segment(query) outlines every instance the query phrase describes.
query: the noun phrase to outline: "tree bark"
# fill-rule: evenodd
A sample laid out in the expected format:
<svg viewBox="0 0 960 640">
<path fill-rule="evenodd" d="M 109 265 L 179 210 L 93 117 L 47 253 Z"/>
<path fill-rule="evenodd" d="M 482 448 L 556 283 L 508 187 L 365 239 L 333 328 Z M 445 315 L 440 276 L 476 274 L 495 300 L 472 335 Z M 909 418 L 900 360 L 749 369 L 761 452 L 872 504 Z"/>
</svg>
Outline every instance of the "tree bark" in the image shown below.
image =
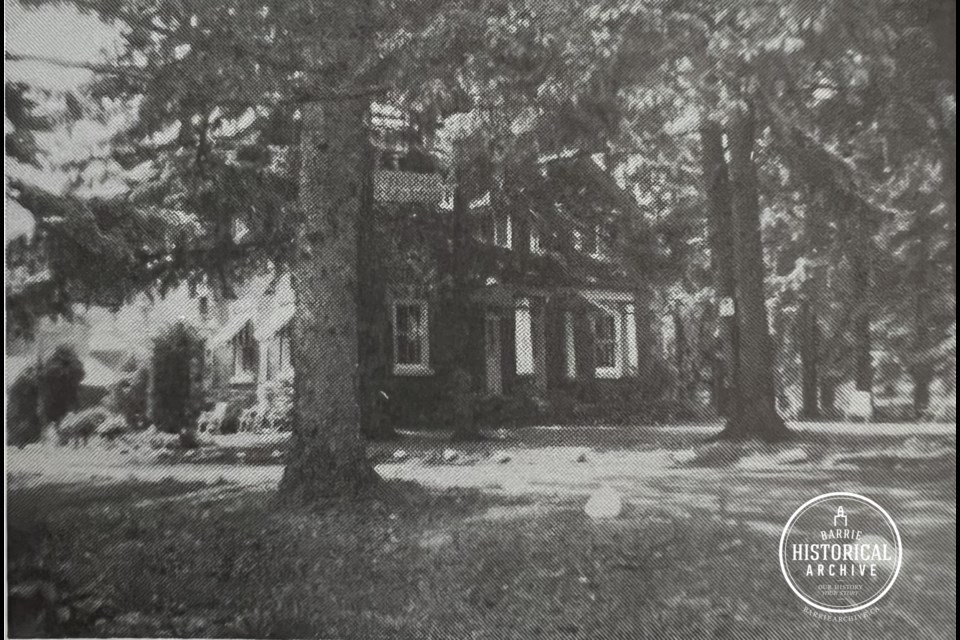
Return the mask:
<svg viewBox="0 0 960 640">
<path fill-rule="evenodd" d="M 302 109 L 300 200 L 304 220 L 299 231 L 292 280 L 296 304 L 292 353 L 295 371 L 294 422 L 288 461 L 280 485 L 280 497 L 289 503 L 309 504 L 324 498 L 355 494 L 375 483 L 377 477 L 366 456 L 365 445 L 361 436 L 358 369 L 358 220 L 363 206 L 364 180 L 368 180 L 363 119 L 366 106 L 361 99 L 346 99 L 329 103 L 307 103 Z"/>
<path fill-rule="evenodd" d="M 686 334 L 686 328 L 679 308 L 675 305 L 671 312 L 674 329 L 675 355 L 675 366 L 677 377 L 675 398 L 680 407 L 685 407 L 692 398 L 692 385 L 689 373 L 689 344 Z"/>
<path fill-rule="evenodd" d="M 853 323 L 854 375 L 856 389 L 860 391 L 872 391 L 873 381 L 870 291 L 871 281 L 869 247 L 870 240 L 862 220 L 864 213 L 860 210 L 856 210 L 857 219 L 852 240 L 854 245 L 851 264 L 852 270 L 852 297 L 854 305 Z"/>
<path fill-rule="evenodd" d="M 734 300 L 735 294 L 733 224 L 729 175 L 723 147 L 723 133 L 721 125 L 713 120 L 705 119 L 701 124 L 702 164 L 704 187 L 707 200 L 708 225 L 710 236 L 711 264 L 714 280 L 713 286 L 718 298 Z M 736 383 L 735 317 L 718 314 L 717 334 L 719 347 L 714 372 L 715 407 L 719 415 L 728 417 L 734 415 L 734 408 L 731 404 L 732 390 Z"/>
<path fill-rule="evenodd" d="M 822 251 L 826 233 L 823 220 L 826 213 L 823 190 L 811 189 L 812 203 L 806 210 L 804 225 L 805 256 L 808 260 L 808 269 L 801 287 L 800 323 L 801 407 L 800 417 L 809 420 L 816 420 L 822 417 L 820 402 L 820 349 L 822 335 L 818 310 L 821 298 L 820 293 L 822 285 Z"/>
<path fill-rule="evenodd" d="M 734 227 L 734 270 L 736 282 L 736 316 L 739 335 L 738 382 L 734 395 L 738 410 L 729 418 L 722 437 L 738 439 L 757 438 L 769 441 L 782 440 L 790 435 L 776 410 L 773 349 L 765 303 L 764 280 L 764 261 L 761 232 L 761 224 L 754 149 L 756 133 L 756 118 L 753 108 L 739 109 L 731 117 L 728 129 Z"/>
<path fill-rule="evenodd" d="M 820 383 L 819 378 L 819 356 L 820 330 L 817 316 L 812 307 L 813 303 L 807 298 L 802 301 L 800 314 L 801 332 L 800 356 L 801 360 L 801 389 L 802 395 L 801 418 L 809 420 L 815 420 L 821 418 L 819 398 Z"/>
<path fill-rule="evenodd" d="M 929 237 L 930 231 L 924 215 L 921 211 L 917 216 L 917 241 L 913 287 L 915 294 L 915 323 L 913 351 L 914 362 L 912 366 L 913 390 L 913 412 L 915 418 L 920 419 L 926 414 L 930 399 L 930 385 L 933 376 L 930 365 L 927 361 L 927 352 L 930 347 L 930 336 L 929 300 L 931 296 L 929 279 L 930 245 Z"/>
<path fill-rule="evenodd" d="M 463 172 L 458 172 L 453 204 L 453 218 L 452 231 L 453 239 L 451 308 L 452 312 L 450 320 L 453 324 L 453 334 L 462 338 L 453 342 L 454 360 L 450 389 L 453 421 L 453 439 L 460 441 L 480 440 L 480 432 L 473 415 L 472 392 L 472 380 L 466 364 L 469 358 L 468 350 L 470 342 L 466 338 L 469 334 L 470 307 L 468 285 L 468 244 L 469 224 L 467 218 L 469 204 L 462 181 L 464 176 Z"/>
<path fill-rule="evenodd" d="M 359 326 L 360 420 L 361 431 L 368 439 L 383 440 L 395 437 L 396 433 L 383 411 L 384 387 L 389 367 L 388 343 L 389 317 L 384 259 L 385 253 L 380 233 L 382 216 L 374 201 L 371 179 L 365 179 L 363 183 L 361 214 L 358 223 Z M 369 145 L 365 145 L 365 176 L 372 176 L 374 169 L 374 156 Z"/>
</svg>

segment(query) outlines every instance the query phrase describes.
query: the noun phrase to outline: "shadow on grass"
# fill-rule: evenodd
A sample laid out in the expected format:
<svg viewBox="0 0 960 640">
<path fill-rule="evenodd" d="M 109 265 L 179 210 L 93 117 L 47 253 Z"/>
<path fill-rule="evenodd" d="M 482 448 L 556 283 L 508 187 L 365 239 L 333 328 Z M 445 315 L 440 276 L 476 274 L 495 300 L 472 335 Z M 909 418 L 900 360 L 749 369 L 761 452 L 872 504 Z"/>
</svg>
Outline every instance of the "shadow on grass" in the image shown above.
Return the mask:
<svg viewBox="0 0 960 640">
<path fill-rule="evenodd" d="M 313 510 L 280 508 L 274 494 L 248 491 L 230 492 L 226 497 L 198 501 L 196 485 L 131 483 L 107 488 L 46 487 L 35 494 L 11 494 L 10 509 L 20 543 L 10 549 L 10 582 L 19 592 L 17 625 L 11 615 L 10 633 L 13 637 L 60 635 L 107 636 L 409 638 L 567 638 L 773 637 L 791 628 L 790 637 L 817 638 L 835 634 L 836 626 L 807 618 L 783 582 L 775 557 L 775 540 L 754 533 L 743 523 L 695 508 L 682 518 L 657 508 L 629 505 L 622 517 L 606 521 L 587 519 L 578 499 L 509 499 L 475 490 L 430 491 L 410 482 L 385 482 L 362 500 L 328 502 Z M 918 587 L 891 592 L 893 611 L 908 611 L 923 626 L 917 630 L 882 615 L 859 624 L 853 633 L 863 638 L 916 637 L 949 624 L 950 608 L 943 597 Z"/>
</svg>

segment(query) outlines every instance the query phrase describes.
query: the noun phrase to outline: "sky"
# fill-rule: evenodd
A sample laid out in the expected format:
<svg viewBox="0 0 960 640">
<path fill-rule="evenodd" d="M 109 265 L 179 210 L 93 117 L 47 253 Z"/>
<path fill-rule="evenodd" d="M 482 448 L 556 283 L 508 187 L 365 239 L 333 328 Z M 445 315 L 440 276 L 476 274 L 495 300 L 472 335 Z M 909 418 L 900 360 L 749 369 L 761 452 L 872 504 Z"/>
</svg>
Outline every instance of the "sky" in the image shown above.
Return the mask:
<svg viewBox="0 0 960 640">
<path fill-rule="evenodd" d="M 91 14 L 83 14 L 67 3 L 27 9 L 14 0 L 4 0 L 4 30 L 5 52 L 17 55 L 48 57 L 66 62 L 92 63 L 109 60 L 119 50 L 120 32 L 118 27 L 105 23 Z M 10 178 L 60 193 L 66 189 L 70 176 L 55 167 L 60 163 L 105 154 L 109 137 L 116 132 L 121 123 L 119 117 L 102 123 L 88 120 L 36 134 L 37 143 L 46 154 L 40 160 L 40 168 L 5 159 L 5 239 L 32 234 L 34 223 L 29 212 L 17 205 L 11 198 Z M 4 68 L 5 81 L 21 82 L 40 92 L 51 92 L 52 98 L 47 104 L 56 105 L 58 96 L 77 91 L 93 79 L 93 72 L 36 61 L 5 61 Z M 5 116 L 5 133 L 12 126 Z"/>
<path fill-rule="evenodd" d="M 4 0 L 5 50 L 15 54 L 43 56 L 74 62 L 93 62 L 109 58 L 114 53 L 119 42 L 119 30 L 114 26 L 106 24 L 93 15 L 82 14 L 68 4 L 47 6 L 36 9 L 26 9 L 14 0 Z M 91 79 L 92 75 L 89 71 L 69 69 L 36 62 L 5 62 L 5 79 L 24 81 L 36 87 L 53 91 L 74 90 Z"/>
</svg>

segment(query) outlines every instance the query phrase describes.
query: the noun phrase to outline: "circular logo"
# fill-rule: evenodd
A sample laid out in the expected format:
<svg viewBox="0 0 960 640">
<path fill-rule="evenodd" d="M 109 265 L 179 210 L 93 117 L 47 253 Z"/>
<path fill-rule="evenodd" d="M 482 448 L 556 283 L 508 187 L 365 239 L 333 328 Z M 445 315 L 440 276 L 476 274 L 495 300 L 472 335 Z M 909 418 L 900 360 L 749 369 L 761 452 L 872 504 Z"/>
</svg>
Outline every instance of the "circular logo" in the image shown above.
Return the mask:
<svg viewBox="0 0 960 640">
<path fill-rule="evenodd" d="M 902 544 L 898 529 L 889 514 L 876 502 L 859 494 L 844 492 L 822 494 L 805 503 L 792 514 L 782 533 L 779 548 L 781 569 L 788 585 L 799 598 L 809 605 L 825 612 L 838 614 L 856 612 L 875 604 L 889 591 L 898 576 L 902 559 Z"/>
</svg>

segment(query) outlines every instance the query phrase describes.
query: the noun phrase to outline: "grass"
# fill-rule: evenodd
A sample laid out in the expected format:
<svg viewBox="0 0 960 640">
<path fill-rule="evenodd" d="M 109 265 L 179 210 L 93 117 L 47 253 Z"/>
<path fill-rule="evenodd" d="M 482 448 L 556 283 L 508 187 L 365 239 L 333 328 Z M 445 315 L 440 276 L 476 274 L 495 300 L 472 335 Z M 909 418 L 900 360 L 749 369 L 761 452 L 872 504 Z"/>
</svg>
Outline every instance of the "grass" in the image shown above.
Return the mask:
<svg viewBox="0 0 960 640">
<path fill-rule="evenodd" d="M 932 637 L 955 627 L 955 542 L 939 530 L 918 541 L 921 555 L 909 557 L 900 587 L 888 594 L 877 615 L 856 623 L 823 622 L 806 615 L 785 585 L 775 558 L 776 539 L 755 531 L 730 513 L 691 508 L 684 514 L 629 505 L 621 519 L 592 522 L 581 511 L 581 500 L 531 496 L 510 499 L 467 490 L 430 492 L 408 483 L 386 483 L 383 493 L 359 503 L 332 503 L 312 512 L 281 509 L 269 491 L 242 490 L 226 483 L 211 486 L 168 482 L 125 482 L 108 487 L 70 486 L 14 489 L 8 496 L 10 585 L 51 584 L 43 598 L 27 589 L 10 620 L 10 636 L 49 635 L 116 636 L 524 639 L 535 638 L 816 638 L 837 636 L 873 638 Z M 951 492 L 939 486 L 936 499 L 949 503 Z"/>
</svg>

